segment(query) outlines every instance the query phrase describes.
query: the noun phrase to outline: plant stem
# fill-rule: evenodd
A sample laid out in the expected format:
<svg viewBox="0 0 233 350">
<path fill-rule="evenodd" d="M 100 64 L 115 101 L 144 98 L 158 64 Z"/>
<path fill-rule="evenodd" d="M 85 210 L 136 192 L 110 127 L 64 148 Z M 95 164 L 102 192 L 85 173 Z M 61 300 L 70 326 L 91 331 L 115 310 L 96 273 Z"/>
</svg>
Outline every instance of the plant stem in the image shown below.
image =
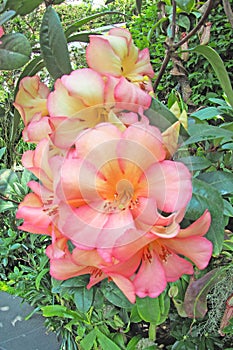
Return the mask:
<svg viewBox="0 0 233 350">
<path fill-rule="evenodd" d="M 156 339 L 156 329 L 157 325 L 154 323 L 150 323 L 149 328 L 149 339 L 153 341 L 157 340 Z"/>
</svg>

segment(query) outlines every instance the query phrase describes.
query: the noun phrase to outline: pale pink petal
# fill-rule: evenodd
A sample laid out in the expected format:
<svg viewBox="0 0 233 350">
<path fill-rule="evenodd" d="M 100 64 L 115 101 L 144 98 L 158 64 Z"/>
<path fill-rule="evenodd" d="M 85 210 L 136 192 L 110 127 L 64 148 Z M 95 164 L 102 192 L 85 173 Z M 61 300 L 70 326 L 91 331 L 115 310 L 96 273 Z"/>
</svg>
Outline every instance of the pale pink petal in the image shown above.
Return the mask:
<svg viewBox="0 0 233 350">
<path fill-rule="evenodd" d="M 101 75 L 97 73 L 97 72 L 93 70 L 88 68 L 76 70 L 69 75 L 63 75 L 61 78 L 62 83 L 72 96 L 79 98 L 81 98 L 83 102 L 86 106 L 90 106 L 94 105 L 103 104 L 104 100 L 104 81 Z"/>
<path fill-rule="evenodd" d="M 204 237 L 197 237 L 193 236 L 188 238 L 177 238 L 165 240 L 164 239 L 160 239 L 161 244 L 167 247 L 177 254 L 180 254 L 190 259 L 200 269 L 204 269 L 208 264 L 212 254 L 212 243 Z"/>
<path fill-rule="evenodd" d="M 86 55 L 88 66 L 98 72 L 105 74 L 111 74 L 115 76 L 120 76 L 122 72 L 121 69 L 121 60 L 117 55 L 112 48 L 110 44 L 105 38 L 101 36 L 94 35 L 90 37 L 90 42 L 86 50 Z"/>
<path fill-rule="evenodd" d="M 187 274 L 193 274 L 193 267 L 191 263 L 175 254 L 171 253 L 170 254 L 166 259 L 165 261 L 161 261 L 165 274 L 167 282 L 173 282 L 179 279 L 182 275 Z"/>
<path fill-rule="evenodd" d="M 20 204 L 16 214 L 16 219 L 22 219 L 25 221 L 18 228 L 25 231 L 33 233 L 42 234 L 51 234 L 50 223 L 51 225 L 51 219 L 46 213 L 43 209 L 44 209 L 43 204 L 40 199 L 37 195 L 33 193 L 29 193 Z"/>
<path fill-rule="evenodd" d="M 88 249 L 92 248 L 96 248 L 98 245 L 98 241 L 99 235 L 108 219 L 108 215 L 89 206 L 85 205 L 75 209 L 63 203 L 64 204 L 60 204 L 60 212 L 59 219 L 57 224 L 60 231 L 73 242 L 74 245 Z"/>
<path fill-rule="evenodd" d="M 162 211 L 168 212 L 172 212 L 178 210 L 185 207 L 191 199 L 192 193 L 192 188 L 191 175 L 188 169 L 181 163 L 165 160 L 165 161 L 158 163 L 152 165 L 145 173 L 144 179 L 141 180 L 149 183 L 149 196 L 156 198 L 158 208 Z"/>
<path fill-rule="evenodd" d="M 152 252 L 151 260 L 146 259 L 142 259 L 142 264 L 133 281 L 135 288 L 136 295 L 137 295 L 141 298 L 148 296 L 152 298 L 155 298 L 161 294 L 166 287 L 166 279 L 163 267 L 160 261 L 155 254 Z"/>
<path fill-rule="evenodd" d="M 32 142 L 37 143 L 48 136 L 52 131 L 49 121 L 49 117 L 44 117 L 42 118 L 34 121 L 34 117 L 31 121 L 24 129 L 23 132 L 23 138 L 25 142 Z"/>
<path fill-rule="evenodd" d="M 151 96 L 145 92 L 136 85 L 129 82 L 123 77 L 122 77 L 116 87 L 114 92 L 114 96 L 117 103 L 116 102 L 116 107 L 122 110 L 126 110 L 134 112 L 138 112 L 139 108 L 142 107 L 145 109 L 148 109 L 151 103 Z"/>
<path fill-rule="evenodd" d="M 141 51 L 139 51 L 138 58 L 134 70 L 134 72 L 139 74 L 149 76 L 147 77 L 153 78 L 154 76 L 154 72 L 152 66 L 150 62 L 150 57 L 148 48 L 146 48 Z"/>
<path fill-rule="evenodd" d="M 49 94 L 47 104 L 48 109 L 50 117 L 65 117 L 63 116 L 71 117 L 75 117 L 76 113 L 85 108 L 86 106 L 83 101 L 75 96 L 72 96 L 66 88 L 62 83 L 61 79 L 57 79 L 55 83 L 54 90 Z"/>
<path fill-rule="evenodd" d="M 189 226 L 187 228 L 183 229 L 181 229 L 178 235 L 179 238 L 183 238 L 193 236 L 202 236 L 206 234 L 210 226 L 211 220 L 211 216 L 208 210 L 205 210 L 205 211 L 201 217 L 199 218 Z"/>
</svg>

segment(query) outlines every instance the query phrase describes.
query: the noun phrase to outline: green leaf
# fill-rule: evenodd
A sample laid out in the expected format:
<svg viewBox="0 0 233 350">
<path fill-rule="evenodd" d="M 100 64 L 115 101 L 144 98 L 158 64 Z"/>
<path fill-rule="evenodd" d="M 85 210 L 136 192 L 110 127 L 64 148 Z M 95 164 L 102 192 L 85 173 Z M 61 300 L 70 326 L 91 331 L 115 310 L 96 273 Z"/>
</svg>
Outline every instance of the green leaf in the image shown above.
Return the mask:
<svg viewBox="0 0 233 350">
<path fill-rule="evenodd" d="M 101 33 L 85 32 L 80 32 L 80 33 L 73 35 L 67 38 L 67 41 L 68 43 L 77 41 L 78 42 L 83 42 L 88 43 L 89 41 L 89 35 L 98 35 Z"/>
<path fill-rule="evenodd" d="M 30 57 L 31 53 L 31 48 L 30 44 L 24 35 L 20 33 L 14 33 L 10 34 L 6 34 L 1 37 L 2 44 L 0 44 L 0 70 L 10 70 L 17 69 L 21 67 L 27 63 Z"/>
<path fill-rule="evenodd" d="M 224 204 L 224 215 L 226 216 L 233 217 L 233 207 L 227 200 L 223 200 Z"/>
<path fill-rule="evenodd" d="M 218 110 L 218 108 L 214 107 L 207 107 L 209 108 L 204 108 L 195 112 L 190 115 L 193 117 L 195 117 L 200 120 L 208 120 L 213 118 L 219 115 L 220 114 Z"/>
<path fill-rule="evenodd" d="M 14 16 L 15 16 L 16 12 L 12 10 L 8 10 L 10 11 L 5 11 L 2 15 L 1 13 L 0 20 L 0 26 L 1 26 L 11 18 Z"/>
<path fill-rule="evenodd" d="M 204 45 L 199 45 L 193 49 L 193 51 L 203 55 L 209 62 L 212 66 L 219 81 L 222 87 L 222 88 L 226 95 L 228 99 L 231 106 L 233 107 L 233 91 L 229 76 L 224 65 L 224 63 L 219 55 L 215 50 L 208 46 Z"/>
<path fill-rule="evenodd" d="M 104 11 L 106 12 L 97 13 L 90 16 L 84 18 L 74 23 L 66 29 L 65 34 L 65 35 L 67 38 L 72 34 L 75 32 L 76 32 L 85 24 L 93 20 L 102 16 L 103 16 L 111 14 L 125 15 L 121 12 L 115 11 Z"/>
<path fill-rule="evenodd" d="M 183 145 L 186 145 L 199 142 L 202 141 L 214 139 L 218 138 L 222 138 L 227 141 L 228 141 L 232 140 L 233 136 L 233 132 L 219 127 L 203 124 L 195 124 L 189 126 L 189 131 L 190 137 L 185 141 Z"/>
<path fill-rule="evenodd" d="M 160 305 L 159 300 L 158 298 L 154 298 L 146 297 L 144 298 L 137 298 L 136 301 L 137 309 L 140 316 L 144 321 L 149 322 L 155 324 L 159 324 L 161 314 L 160 311 Z"/>
<path fill-rule="evenodd" d="M 162 132 L 166 130 L 168 128 L 173 124 L 178 121 L 177 117 L 161 102 L 158 100 L 152 97 L 152 101 L 149 109 L 144 112 L 146 113 L 144 113 L 148 118 L 150 120 L 150 124 L 153 125 L 157 126 L 160 130 Z M 181 133 L 179 134 L 185 138 L 189 137 L 187 132 L 181 124 L 180 132 Z"/>
<path fill-rule="evenodd" d="M 97 328 L 95 329 L 98 340 L 99 343 L 102 349 L 103 350 L 120 350 L 122 349 L 118 346 L 109 338 L 98 329 Z"/>
<path fill-rule="evenodd" d="M 105 298 L 112 304 L 122 308 L 130 309 L 132 308 L 132 304 L 129 301 L 117 286 L 113 283 L 106 280 L 101 283 L 101 290 Z"/>
<path fill-rule="evenodd" d="M 206 182 L 211 185 L 222 195 L 233 193 L 233 174 L 229 172 L 219 171 L 215 171 L 211 172 L 207 172 L 199 175 L 198 178 L 201 180 Z"/>
<path fill-rule="evenodd" d="M 41 309 L 43 312 L 43 316 L 46 317 L 52 317 L 56 316 L 58 317 L 75 319 L 76 318 L 80 319 L 80 318 L 77 312 L 70 310 L 66 307 L 62 305 L 49 305 L 41 308 Z"/>
<path fill-rule="evenodd" d="M 74 301 L 77 308 L 81 313 L 87 313 L 91 306 L 93 301 L 93 288 L 89 289 L 89 290 L 85 287 L 76 289 L 74 295 Z"/>
<path fill-rule="evenodd" d="M 185 218 L 192 220 L 196 220 L 203 214 L 206 209 L 208 209 L 211 215 L 211 225 L 208 232 L 207 232 L 206 236 L 213 244 L 213 254 L 216 256 L 220 254 L 222 247 L 224 236 L 224 231 L 223 200 L 218 191 L 212 186 L 198 179 L 193 179 L 193 194 L 185 215 Z"/>
<path fill-rule="evenodd" d="M 193 8 L 195 4 L 195 0 L 176 0 L 176 3 L 179 8 L 184 11 L 190 13 Z"/>
<path fill-rule="evenodd" d="M 3 194 L 8 191 L 9 187 L 9 186 L 13 186 L 13 184 L 18 182 L 19 180 L 15 172 L 10 169 L 3 169 L 1 170 L 0 171 L 0 192 Z"/>
<path fill-rule="evenodd" d="M 93 345 L 96 339 L 96 332 L 94 328 L 93 330 L 86 335 L 85 334 L 85 338 L 80 342 L 81 349 L 86 350 L 91 350 L 93 347 Z"/>
<path fill-rule="evenodd" d="M 136 348 L 136 346 L 142 337 L 140 336 L 142 335 L 136 335 L 138 336 L 133 336 L 133 339 L 132 337 L 127 345 L 126 350 L 135 350 Z"/>
<path fill-rule="evenodd" d="M 17 14 L 21 15 L 25 15 L 31 12 L 43 2 L 43 0 L 8 0 L 6 4 L 6 8 L 8 8 L 17 12 Z"/>
<path fill-rule="evenodd" d="M 44 275 L 45 275 L 49 272 L 49 268 L 46 268 L 41 271 L 40 272 L 37 276 L 35 282 L 36 289 L 39 291 L 41 281 Z"/>
<path fill-rule="evenodd" d="M 6 150 L 6 147 L 2 147 L 0 150 L 0 158 L 1 160 Z"/>
<path fill-rule="evenodd" d="M 187 157 L 183 157 L 176 159 L 176 161 L 181 162 L 186 165 L 186 166 L 190 171 L 194 171 L 201 170 L 205 169 L 211 166 L 212 164 L 207 158 L 195 156 L 189 156 Z"/>
<path fill-rule="evenodd" d="M 69 74 L 72 70 L 70 62 L 67 44 L 66 38 L 63 31 L 61 23 L 59 17 L 56 12 L 53 8 L 49 6 L 46 11 L 43 17 L 40 32 L 40 41 L 42 56 L 44 60 L 46 67 L 53 78 L 56 79 L 60 77 L 65 74 Z"/>
</svg>

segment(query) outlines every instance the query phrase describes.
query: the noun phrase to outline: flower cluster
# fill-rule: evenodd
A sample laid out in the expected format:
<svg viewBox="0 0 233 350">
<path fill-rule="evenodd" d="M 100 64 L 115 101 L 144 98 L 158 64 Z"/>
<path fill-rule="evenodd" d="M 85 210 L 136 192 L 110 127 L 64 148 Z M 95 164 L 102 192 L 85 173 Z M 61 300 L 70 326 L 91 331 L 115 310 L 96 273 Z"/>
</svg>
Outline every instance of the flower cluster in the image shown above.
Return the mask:
<svg viewBox="0 0 233 350">
<path fill-rule="evenodd" d="M 56 81 L 52 91 L 36 76 L 22 79 L 14 105 L 22 116 L 25 125 L 23 136 L 25 141 L 36 143 L 36 150 L 24 152 L 22 164 L 37 177 L 40 181 L 30 181 L 28 185 L 31 191 L 19 206 L 16 218 L 24 220 L 19 228 L 32 233 L 51 235 L 51 244 L 46 248 L 46 253 L 50 260 L 50 273 L 54 278 L 62 280 L 85 274 L 90 274 L 89 288 L 106 278 L 113 281 L 133 304 L 136 297 L 157 297 L 165 288 L 168 282 L 176 281 L 184 274 L 193 274 L 193 261 L 200 270 L 207 266 L 212 252 L 212 245 L 204 236 L 210 225 L 210 214 L 206 210 L 202 216 L 188 227 L 182 229 L 180 225 L 192 195 L 191 173 L 182 163 L 173 161 L 170 156 L 175 147 L 174 137 L 177 133 L 177 126 L 173 127 L 162 134 L 159 129 L 151 125 L 144 113 L 150 106 L 153 93 L 151 79 L 154 75 L 147 48 L 141 51 L 134 45 L 130 33 L 125 29 L 113 29 L 106 35 L 90 36 L 90 42 L 86 51 L 88 68 L 76 70 L 69 75 L 65 75 Z"/>
</svg>

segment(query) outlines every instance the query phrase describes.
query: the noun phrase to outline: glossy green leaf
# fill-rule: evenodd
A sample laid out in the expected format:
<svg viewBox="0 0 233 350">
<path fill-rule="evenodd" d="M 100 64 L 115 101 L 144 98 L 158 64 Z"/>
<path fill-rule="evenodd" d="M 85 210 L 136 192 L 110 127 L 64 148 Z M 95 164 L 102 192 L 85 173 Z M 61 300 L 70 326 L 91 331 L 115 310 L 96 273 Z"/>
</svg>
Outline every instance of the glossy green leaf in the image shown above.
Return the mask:
<svg viewBox="0 0 233 350">
<path fill-rule="evenodd" d="M 102 33 L 84 32 L 82 32 L 71 36 L 67 38 L 67 41 L 68 43 L 73 42 L 81 42 L 88 43 L 89 41 L 89 35 L 98 35 Z"/>
<path fill-rule="evenodd" d="M 129 301 L 117 286 L 113 283 L 106 280 L 101 283 L 101 290 L 105 298 L 111 303 L 116 306 L 123 308 L 130 309 L 132 308 L 132 304 Z"/>
<path fill-rule="evenodd" d="M 184 145 L 195 143 L 202 141 L 215 139 L 220 138 L 225 139 L 223 140 L 229 141 L 233 139 L 233 132 L 222 128 L 204 124 L 195 124 L 189 126 L 189 132 L 190 136 L 184 143 Z"/>
<path fill-rule="evenodd" d="M 5 154 L 6 148 L 7 147 L 4 147 L 0 148 L 0 158 L 1 160 L 4 154 Z"/>
<path fill-rule="evenodd" d="M 72 34 L 76 32 L 85 24 L 95 19 L 106 15 L 113 14 L 124 15 L 123 13 L 116 11 L 104 11 L 106 12 L 97 13 L 90 16 L 84 18 L 74 23 L 66 29 L 65 34 L 65 35 L 67 38 Z"/>
<path fill-rule="evenodd" d="M 161 314 L 160 311 L 160 306 L 159 299 L 157 298 L 152 298 L 146 297 L 144 298 L 137 298 L 136 301 L 137 309 L 140 316 L 144 321 L 149 322 L 155 324 L 159 324 Z"/>
<path fill-rule="evenodd" d="M 2 213 L 9 210 L 14 209 L 16 208 L 16 204 L 13 203 L 9 201 L 1 200 L 0 198 L 0 213 Z"/>
<path fill-rule="evenodd" d="M 8 190 L 9 186 L 12 186 L 13 184 L 18 182 L 19 180 L 15 172 L 10 169 L 4 169 L 0 170 L 0 191 L 3 195 Z"/>
<path fill-rule="evenodd" d="M 74 301 L 77 308 L 81 313 L 87 313 L 90 308 L 92 304 L 93 300 L 93 288 L 89 289 L 89 290 L 85 287 L 81 287 L 83 288 L 77 288 L 74 294 Z"/>
<path fill-rule="evenodd" d="M 151 104 L 149 109 L 144 112 L 146 113 L 144 113 L 148 118 L 150 120 L 150 124 L 158 127 L 160 130 L 162 132 L 168 128 L 173 124 L 178 121 L 177 117 L 161 102 L 158 100 L 154 98 L 152 98 Z M 188 136 L 187 131 L 183 128 L 182 124 L 180 130 L 180 134 L 185 140 Z"/>
<path fill-rule="evenodd" d="M 0 26 L 1 26 L 11 18 L 14 16 L 15 16 L 16 12 L 12 10 L 7 10 L 9 11 L 6 11 L 2 14 L 0 16 Z"/>
<path fill-rule="evenodd" d="M 109 338 L 98 329 L 97 328 L 95 329 L 99 344 L 100 344 L 102 350 L 120 350 L 122 349 L 118 346 Z"/>
<path fill-rule="evenodd" d="M 0 52 L 0 70 L 10 70 L 17 69 L 21 67 L 27 63 L 30 57 L 31 53 L 31 48 L 30 44 L 24 35 L 20 33 L 13 33 L 11 34 L 6 34 L 1 37 Z"/>
<path fill-rule="evenodd" d="M 203 181 L 197 179 L 193 179 L 193 194 L 185 215 L 186 218 L 192 220 L 197 220 L 204 212 L 207 208 L 210 212 L 211 216 L 211 225 L 208 232 L 206 236 L 213 244 L 213 254 L 216 256 L 220 254 L 222 247 L 224 236 L 224 218 L 223 213 L 224 207 L 222 198 L 218 191 L 212 186 Z"/>
<path fill-rule="evenodd" d="M 85 336 L 81 341 L 80 344 L 81 349 L 85 350 L 89 350 L 93 349 L 93 346 L 96 339 L 96 332 L 94 328 L 93 330 L 86 335 Z"/>
<path fill-rule="evenodd" d="M 209 108 L 204 108 L 197 111 L 191 114 L 192 117 L 195 117 L 200 120 L 208 120 L 213 118 L 219 115 L 219 112 L 217 108 L 215 107 L 207 107 Z"/>
<path fill-rule="evenodd" d="M 193 49 L 193 51 L 203 55 L 209 62 L 212 66 L 219 81 L 223 90 L 225 93 L 228 99 L 231 106 L 233 107 L 233 91 L 230 79 L 228 73 L 225 68 L 224 63 L 219 55 L 215 50 L 210 47 L 206 45 L 199 45 Z"/>
<path fill-rule="evenodd" d="M 21 15 L 25 15 L 31 12 L 41 4 L 42 4 L 43 0 L 7 0 L 6 7 L 7 8 L 11 10 L 14 10 L 17 14 Z"/>
<path fill-rule="evenodd" d="M 40 32 L 40 41 L 42 56 L 44 60 L 46 67 L 53 78 L 56 79 L 60 77 L 65 74 L 69 74 L 72 70 L 70 61 L 69 56 L 66 38 L 63 31 L 61 23 L 59 17 L 56 12 L 53 8 L 49 6 L 46 11 L 43 17 Z"/>
<path fill-rule="evenodd" d="M 184 11 L 190 13 L 190 12 L 193 8 L 195 4 L 195 0 L 176 0 L 176 3 L 179 8 Z"/>
<path fill-rule="evenodd" d="M 228 194 L 232 194 L 233 192 L 233 174 L 229 172 L 221 171 L 215 171 L 211 172 L 207 172 L 199 175 L 198 178 L 201 180 L 206 182 L 211 185 L 222 195 Z"/>
<path fill-rule="evenodd" d="M 133 339 L 132 337 L 127 345 L 126 350 L 135 350 L 136 348 L 136 346 L 142 337 L 140 336 L 142 335 L 136 335 L 138 336 L 133 336 Z"/>
<path fill-rule="evenodd" d="M 177 159 L 176 161 L 181 162 L 186 165 L 186 166 L 190 171 L 194 171 L 201 170 L 205 169 L 211 166 L 212 164 L 207 158 L 195 156 L 189 156 L 187 157 L 182 157 Z"/>
</svg>

